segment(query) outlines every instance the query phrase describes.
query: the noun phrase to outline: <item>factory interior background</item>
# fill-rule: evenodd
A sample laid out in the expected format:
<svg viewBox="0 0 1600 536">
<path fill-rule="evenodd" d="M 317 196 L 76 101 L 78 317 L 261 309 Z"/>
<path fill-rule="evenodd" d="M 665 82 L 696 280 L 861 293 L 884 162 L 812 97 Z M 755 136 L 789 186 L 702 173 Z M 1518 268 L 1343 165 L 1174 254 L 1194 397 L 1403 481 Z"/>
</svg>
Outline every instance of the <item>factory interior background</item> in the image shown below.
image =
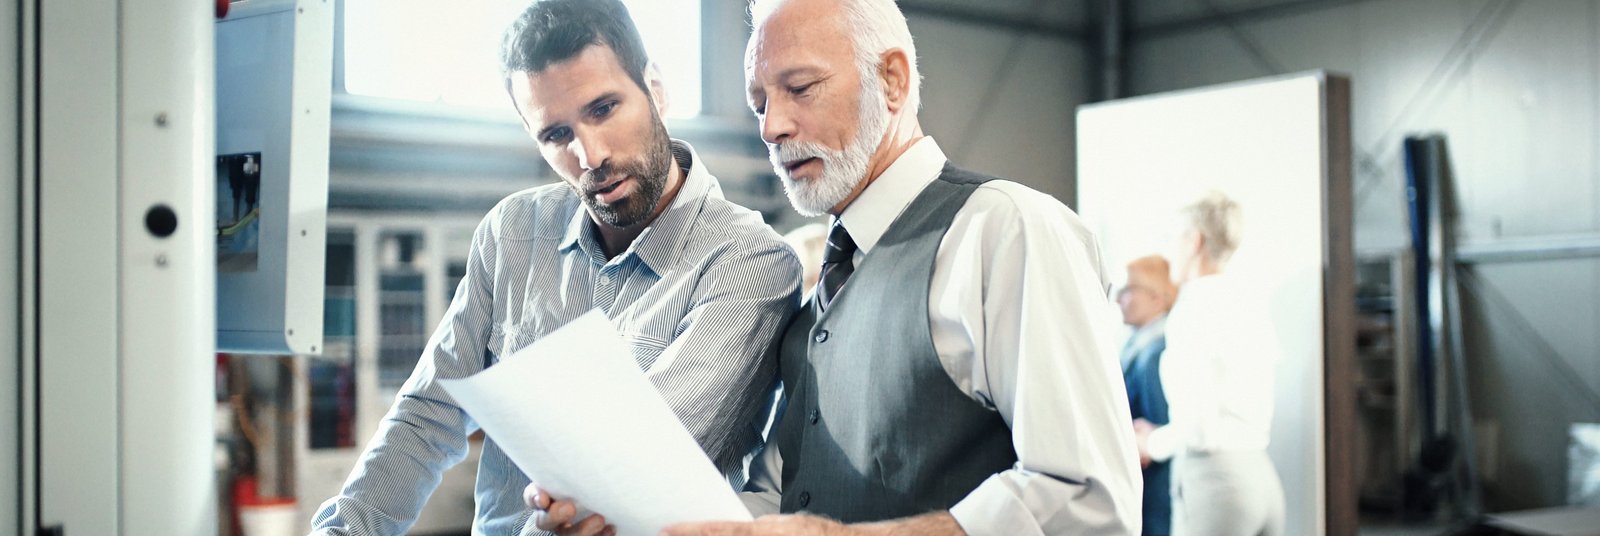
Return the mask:
<svg viewBox="0 0 1600 536">
<path fill-rule="evenodd" d="M 1347 80 L 1348 196 L 1333 200 L 1350 218 L 1350 288 L 1355 295 L 1346 374 L 1332 376 L 1349 412 L 1315 428 L 1348 449 L 1315 455 L 1344 465 L 1327 489 L 1343 489 L 1349 497 L 1306 499 L 1339 519 L 1323 521 L 1364 535 L 1439 534 L 1484 514 L 1560 508 L 1600 508 L 1600 0 L 899 0 L 915 38 L 923 77 L 921 123 L 954 163 L 1026 184 L 1087 215 L 1115 216 L 1083 203 L 1106 192 L 1086 170 L 1083 119 L 1106 105 L 1308 75 Z M 337 493 L 454 296 L 477 221 L 502 197 L 531 186 L 558 182 L 508 104 L 495 67 L 500 30 L 526 3 L 514 0 L 454 4 L 419 0 L 326 0 L 334 3 L 327 152 L 326 225 L 321 347 L 304 355 L 217 354 L 214 360 L 214 464 L 217 534 L 232 534 L 244 509 L 290 510 L 302 534 L 319 503 Z M 731 200 L 758 211 L 780 234 L 813 222 L 791 210 L 744 99 L 743 57 L 750 30 L 745 2 L 738 0 L 628 0 L 649 49 L 668 77 L 670 134 L 693 143 Z M 1408 140 L 1428 142 L 1447 169 L 1445 220 L 1453 245 L 1449 284 L 1450 307 L 1433 318 L 1453 340 L 1421 369 L 1417 288 L 1430 286 L 1429 271 L 1419 271 Z M 472 518 L 477 449 L 447 474 L 412 533 L 467 535 Z M 13 462 L 27 447 L 9 433 L 0 449 L 0 528 L 20 524 L 23 474 Z M 2 217 L 19 222 L 19 128 L 6 128 Z M 249 189 L 216 206 L 220 227 L 248 233 L 253 185 L 218 181 L 218 189 Z M 23 385 L 19 315 L 6 314 L 0 386 Z M 223 254 L 223 270 L 259 262 L 247 243 Z M 17 68 L 16 13 L 9 13 L 2 59 Z M 0 290 L 6 312 L 22 311 L 26 289 L 19 283 Z M 16 259 L 22 232 L 7 233 L 0 257 Z M 0 415 L 22 415 L 17 397 L 5 397 Z M 0 112 L 4 125 L 20 124 L 21 105 Z M 245 173 L 254 162 L 233 159 L 228 173 Z M 1 267 L 13 282 L 21 261 Z M 1302 408 L 1320 419 L 1321 399 Z M 1321 533 L 1311 517 L 1294 526 Z"/>
</svg>

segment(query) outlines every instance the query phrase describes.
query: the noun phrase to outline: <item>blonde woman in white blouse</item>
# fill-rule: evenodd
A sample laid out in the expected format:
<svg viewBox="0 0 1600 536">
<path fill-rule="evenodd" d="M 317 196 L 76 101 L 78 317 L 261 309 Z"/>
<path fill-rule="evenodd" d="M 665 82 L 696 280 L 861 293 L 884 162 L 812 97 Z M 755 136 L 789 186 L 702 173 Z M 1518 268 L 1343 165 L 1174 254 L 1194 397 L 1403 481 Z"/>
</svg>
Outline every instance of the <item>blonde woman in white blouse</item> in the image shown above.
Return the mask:
<svg viewBox="0 0 1600 536">
<path fill-rule="evenodd" d="M 1278 475 L 1266 453 L 1273 409 L 1273 388 L 1278 348 L 1272 325 L 1247 283 L 1225 274 L 1227 262 L 1240 243 L 1241 213 L 1238 204 L 1221 193 L 1212 193 L 1181 210 L 1184 231 L 1175 252 L 1169 254 L 1174 281 L 1181 289 L 1167 322 L 1167 346 L 1159 370 L 1170 408 L 1170 424 L 1158 427 L 1141 420 L 1134 422 L 1142 461 L 1173 459 L 1174 533 L 1188 536 L 1283 535 L 1285 503 Z"/>
</svg>

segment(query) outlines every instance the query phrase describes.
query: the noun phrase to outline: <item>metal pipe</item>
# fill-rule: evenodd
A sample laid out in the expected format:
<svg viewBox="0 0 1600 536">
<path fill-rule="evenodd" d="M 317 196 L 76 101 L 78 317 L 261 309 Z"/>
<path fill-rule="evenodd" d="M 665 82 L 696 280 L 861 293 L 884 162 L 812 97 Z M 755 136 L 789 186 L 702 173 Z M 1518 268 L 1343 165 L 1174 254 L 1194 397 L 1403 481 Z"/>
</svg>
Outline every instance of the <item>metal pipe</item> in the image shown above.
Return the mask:
<svg viewBox="0 0 1600 536">
<path fill-rule="evenodd" d="M 1123 53 L 1125 37 L 1125 29 L 1123 21 L 1123 0 L 1104 0 L 1103 5 L 1100 56 L 1101 86 L 1100 100 L 1111 100 L 1122 96 L 1123 80 Z"/>
<path fill-rule="evenodd" d="M 1561 260 L 1600 257 L 1600 236 L 1578 236 L 1574 237 L 1540 238 L 1504 240 L 1487 243 L 1464 244 L 1459 247 L 1455 261 L 1460 264 L 1478 264 Z"/>
</svg>

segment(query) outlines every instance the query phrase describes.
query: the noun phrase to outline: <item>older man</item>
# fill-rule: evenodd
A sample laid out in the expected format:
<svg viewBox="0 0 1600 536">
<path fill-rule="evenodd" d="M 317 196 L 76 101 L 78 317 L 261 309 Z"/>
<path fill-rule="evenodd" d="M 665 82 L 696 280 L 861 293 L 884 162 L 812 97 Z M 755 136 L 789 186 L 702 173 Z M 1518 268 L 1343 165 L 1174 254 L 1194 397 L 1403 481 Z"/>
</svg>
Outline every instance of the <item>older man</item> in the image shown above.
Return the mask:
<svg viewBox="0 0 1600 536">
<path fill-rule="evenodd" d="M 1037 190 L 954 167 L 918 123 L 920 75 L 906 20 L 891 0 L 792 0 L 756 3 L 752 12 L 755 29 L 746 52 L 748 99 L 796 211 L 835 215 L 819 289 L 785 335 L 779 363 L 787 400 L 766 452 L 754 473 L 747 502 L 755 511 L 812 514 L 768 517 L 749 525 L 707 524 L 677 527 L 683 533 L 727 531 L 757 533 L 898 530 L 918 534 L 1100 534 L 1138 531 L 1139 484 L 1120 373 L 1107 343 L 1107 288 L 1095 240 L 1068 208 Z"/>
<path fill-rule="evenodd" d="M 726 530 L 760 532 L 892 529 L 921 534 L 1129 533 L 1137 530 L 1139 485 L 1120 374 L 1103 337 L 1107 296 L 1097 245 L 1072 212 L 1054 199 L 1021 185 L 953 167 L 918 123 L 920 74 L 905 18 L 890 0 L 791 0 L 759 3 L 752 10 L 756 28 L 746 53 L 748 98 L 792 203 L 800 213 L 835 215 L 819 288 L 785 335 L 779 365 L 786 392 L 785 408 L 750 486 L 753 511 L 815 514 L 771 517 L 746 526 L 715 524 L 679 527 L 684 532 Z"/>
<path fill-rule="evenodd" d="M 834 215 L 819 285 L 782 340 L 780 370 L 785 392 L 784 406 L 745 494 L 746 504 L 763 517 L 752 523 L 697 523 L 668 528 L 673 534 L 1135 534 L 1139 529 L 1140 486 L 1129 411 L 1114 351 L 1105 337 L 1114 323 L 1096 242 L 1072 212 L 1053 198 L 1017 184 L 953 167 L 918 123 L 919 75 L 907 22 L 892 0 L 792 0 L 755 3 L 746 62 L 749 102 L 793 206 L 804 215 Z"/>
<path fill-rule="evenodd" d="M 506 90 L 545 160 L 563 181 L 510 195 L 487 215 L 474 236 L 465 277 L 417 365 L 340 494 L 324 503 L 313 521 L 315 534 L 404 534 L 448 467 L 464 459 L 475 424 L 441 387 L 438 380 L 470 376 L 590 310 L 600 309 L 626 337 L 634 358 L 709 457 L 732 481 L 742 482 L 745 459 L 760 440 L 761 401 L 774 379 L 773 343 L 797 305 L 800 270 L 792 252 L 754 212 L 727 201 L 706 165 L 687 144 L 670 138 L 661 119 L 666 101 L 660 77 L 651 69 L 635 27 L 619 0 L 544 0 L 529 6 L 508 32 L 503 55 Z M 474 534 L 510 535 L 535 531 L 521 493 L 529 481 L 492 439 L 485 440 L 477 477 Z"/>
</svg>

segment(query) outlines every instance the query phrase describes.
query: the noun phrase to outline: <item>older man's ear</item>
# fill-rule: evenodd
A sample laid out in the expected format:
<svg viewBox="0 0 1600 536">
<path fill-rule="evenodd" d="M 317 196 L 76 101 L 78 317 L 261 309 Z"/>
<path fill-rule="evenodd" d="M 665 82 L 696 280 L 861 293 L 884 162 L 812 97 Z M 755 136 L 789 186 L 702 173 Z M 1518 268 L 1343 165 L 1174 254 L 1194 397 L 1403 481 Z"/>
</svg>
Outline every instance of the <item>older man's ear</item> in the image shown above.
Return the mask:
<svg viewBox="0 0 1600 536">
<path fill-rule="evenodd" d="M 907 104 L 910 90 L 910 69 L 909 60 L 905 51 L 899 48 L 891 48 L 883 53 L 880 58 L 879 75 L 882 79 L 888 110 L 893 113 L 897 113 Z"/>
</svg>

